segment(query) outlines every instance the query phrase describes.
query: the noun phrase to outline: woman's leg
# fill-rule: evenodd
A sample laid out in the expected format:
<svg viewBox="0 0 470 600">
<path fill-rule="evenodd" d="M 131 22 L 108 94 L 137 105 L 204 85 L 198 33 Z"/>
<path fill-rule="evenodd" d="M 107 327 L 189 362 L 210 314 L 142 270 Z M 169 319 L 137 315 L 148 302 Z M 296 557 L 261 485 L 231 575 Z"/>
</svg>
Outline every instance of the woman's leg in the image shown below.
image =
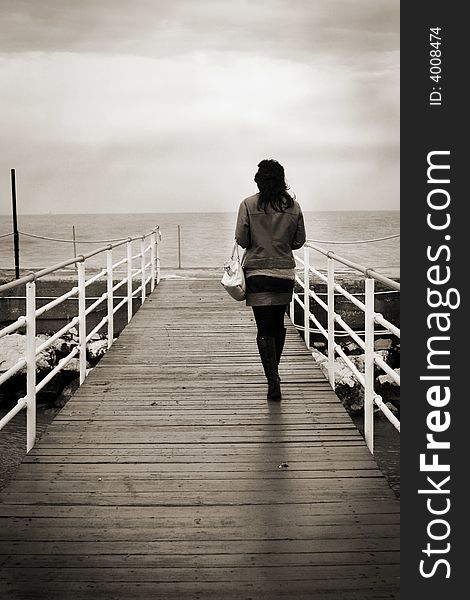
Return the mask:
<svg viewBox="0 0 470 600">
<path fill-rule="evenodd" d="M 279 334 L 284 328 L 284 317 L 286 310 L 287 305 L 276 305 L 271 307 L 272 311 L 272 315 L 273 329 L 275 335 Z"/>
<path fill-rule="evenodd" d="M 253 306 L 252 308 L 257 326 L 258 331 L 258 335 L 273 336 L 275 333 L 275 325 L 276 325 L 273 312 L 274 307 L 270 306 Z"/>
<path fill-rule="evenodd" d="M 274 336 L 277 340 L 275 345 L 279 345 L 278 360 L 282 353 L 285 338 L 286 330 L 284 326 L 284 317 L 287 305 L 273 305 L 271 306 L 257 306 L 252 307 L 258 330 L 258 335 L 263 335 Z"/>
<path fill-rule="evenodd" d="M 274 333 L 276 349 L 277 361 L 279 365 L 285 342 L 286 333 L 286 329 L 284 326 L 284 318 L 287 306 L 288 305 L 281 305 L 277 306 L 273 306 L 273 317 Z"/>
<path fill-rule="evenodd" d="M 281 400 L 281 392 L 279 382 L 278 367 L 278 363 L 276 351 L 276 339 L 275 335 L 276 331 L 276 312 L 272 306 L 260 306 L 258 307 L 252 307 L 258 329 L 257 338 L 257 343 L 260 356 L 268 383 L 268 390 L 267 399 Z"/>
</svg>

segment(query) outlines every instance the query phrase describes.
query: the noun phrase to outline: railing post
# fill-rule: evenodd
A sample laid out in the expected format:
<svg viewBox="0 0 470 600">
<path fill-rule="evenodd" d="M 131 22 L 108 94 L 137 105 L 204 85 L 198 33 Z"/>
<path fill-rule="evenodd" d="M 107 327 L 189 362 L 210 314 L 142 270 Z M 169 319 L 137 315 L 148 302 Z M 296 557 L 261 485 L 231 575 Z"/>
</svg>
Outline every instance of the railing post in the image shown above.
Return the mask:
<svg viewBox="0 0 470 600">
<path fill-rule="evenodd" d="M 374 318 L 375 314 L 374 279 L 366 277 L 365 282 L 365 375 L 364 373 L 365 383 L 364 414 L 364 431 L 366 443 L 371 453 L 374 453 L 374 398 L 375 394 L 374 389 Z"/>
<path fill-rule="evenodd" d="M 87 348 L 86 335 L 86 298 L 85 275 L 85 262 L 78 262 L 78 317 L 79 321 L 78 325 L 79 329 L 79 347 L 80 385 L 82 385 L 86 377 L 86 352 Z"/>
<path fill-rule="evenodd" d="M 141 293 L 141 304 L 143 304 L 145 300 L 146 294 L 146 286 L 145 282 L 146 278 L 145 269 L 146 262 L 145 251 L 145 246 L 146 240 L 145 236 L 142 237 L 140 245 L 141 249 L 141 284 L 142 288 Z"/>
<path fill-rule="evenodd" d="M 133 288 L 132 260 L 132 241 L 130 238 L 127 243 L 127 316 L 128 324 L 131 320 L 133 315 L 133 294 L 132 296 Z"/>
<path fill-rule="evenodd" d="M 26 283 L 26 348 L 27 386 L 26 395 L 27 405 L 26 409 L 27 417 L 27 453 L 34 447 L 36 436 L 36 313 L 36 286 L 35 281 Z"/>
<path fill-rule="evenodd" d="M 113 311 L 114 305 L 113 282 L 113 252 L 111 247 L 106 251 L 107 261 L 107 346 L 109 350 L 113 342 L 114 334 L 114 315 Z"/>
<path fill-rule="evenodd" d="M 310 346 L 310 284 L 309 255 L 309 248 L 306 246 L 304 246 L 304 277 L 303 281 L 304 285 L 304 341 L 308 349 Z"/>
<path fill-rule="evenodd" d="M 150 239 L 151 239 L 151 292 L 153 292 L 155 288 L 156 276 L 156 249 L 157 239 L 156 228 L 152 232 Z"/>
<path fill-rule="evenodd" d="M 335 339 L 335 307 L 334 303 L 335 267 L 333 258 L 328 257 L 327 261 L 328 277 L 327 289 L 328 323 L 327 332 L 328 330 L 328 376 L 331 387 L 335 390 L 335 348 L 336 344 Z"/>
<path fill-rule="evenodd" d="M 294 294 L 290 303 L 289 312 L 291 322 L 295 325 L 295 303 Z"/>
<path fill-rule="evenodd" d="M 156 281 L 157 285 L 159 284 L 160 280 L 160 263 L 159 248 L 159 244 L 161 240 L 161 233 L 160 228 L 161 227 L 157 226 L 156 245 Z"/>
</svg>

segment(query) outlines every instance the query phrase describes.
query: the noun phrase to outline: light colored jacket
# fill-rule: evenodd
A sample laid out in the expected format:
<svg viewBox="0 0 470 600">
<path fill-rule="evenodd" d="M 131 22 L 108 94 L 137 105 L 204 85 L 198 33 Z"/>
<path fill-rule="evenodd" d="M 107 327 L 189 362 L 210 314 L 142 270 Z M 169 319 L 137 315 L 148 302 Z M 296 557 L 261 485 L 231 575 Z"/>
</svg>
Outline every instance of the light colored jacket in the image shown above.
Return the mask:
<svg viewBox="0 0 470 600">
<path fill-rule="evenodd" d="M 283 212 L 277 212 L 270 206 L 266 207 L 266 212 L 257 208 L 259 193 L 242 200 L 239 208 L 235 234 L 236 240 L 241 247 L 246 248 L 244 263 L 245 268 L 251 269 L 278 268 L 295 268 L 295 261 L 291 250 L 300 249 L 306 241 L 306 235 L 302 211 L 298 202 L 294 200 L 294 205 Z"/>
</svg>

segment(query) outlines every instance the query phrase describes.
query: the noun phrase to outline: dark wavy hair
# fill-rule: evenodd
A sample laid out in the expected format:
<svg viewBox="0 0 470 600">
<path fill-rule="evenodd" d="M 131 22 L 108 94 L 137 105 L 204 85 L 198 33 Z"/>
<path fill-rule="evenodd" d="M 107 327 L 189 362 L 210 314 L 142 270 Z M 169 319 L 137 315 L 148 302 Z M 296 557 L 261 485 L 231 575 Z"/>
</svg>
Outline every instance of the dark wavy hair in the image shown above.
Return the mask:
<svg viewBox="0 0 470 600">
<path fill-rule="evenodd" d="M 259 190 L 258 209 L 265 212 L 268 205 L 278 212 L 283 212 L 288 208 L 293 206 L 295 197 L 288 192 L 289 188 L 286 182 L 284 168 L 278 161 L 271 159 L 264 159 L 258 165 L 258 170 L 254 178 Z"/>
</svg>

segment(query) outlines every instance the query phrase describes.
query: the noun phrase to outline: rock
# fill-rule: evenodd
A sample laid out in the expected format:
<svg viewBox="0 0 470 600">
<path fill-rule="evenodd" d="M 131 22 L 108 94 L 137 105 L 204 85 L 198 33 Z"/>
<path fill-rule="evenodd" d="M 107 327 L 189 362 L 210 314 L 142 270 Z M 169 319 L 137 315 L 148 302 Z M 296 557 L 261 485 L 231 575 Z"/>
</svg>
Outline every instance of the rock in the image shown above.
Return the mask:
<svg viewBox="0 0 470 600">
<path fill-rule="evenodd" d="M 54 348 L 50 347 L 39 354 L 36 358 L 36 371 L 38 372 L 51 370 L 55 366 L 56 362 L 56 356 Z"/>
<path fill-rule="evenodd" d="M 381 358 L 384 362 L 390 366 L 390 359 L 392 354 L 391 351 L 387 350 L 375 350 L 375 354 Z M 381 367 L 376 364 L 375 365 L 375 374 L 378 375 L 383 373 L 383 371 Z"/>
<path fill-rule="evenodd" d="M 351 371 L 342 360 L 337 358 L 335 361 L 335 385 L 345 385 L 352 388 L 358 383 Z M 326 378 L 328 378 L 328 357 L 318 351 L 314 350 L 313 349 L 312 354 L 315 360 L 319 365 Z M 352 358 L 356 359 L 359 357 L 354 357 Z"/>
<path fill-rule="evenodd" d="M 74 342 L 78 343 L 79 339 L 79 332 L 77 327 L 72 327 L 65 335 L 65 336 Z"/>
<path fill-rule="evenodd" d="M 95 361 L 99 360 L 106 352 L 108 348 L 106 339 L 100 339 L 90 343 L 87 348 L 87 353 L 90 360 Z"/>
<path fill-rule="evenodd" d="M 388 401 L 389 402 L 385 402 L 385 406 L 392 412 L 392 414 L 398 417 L 399 415 L 399 410 L 392 402 Z M 380 418 L 388 420 L 388 418 L 384 413 L 379 407 L 375 407 L 375 415 Z"/>
<path fill-rule="evenodd" d="M 388 338 L 377 338 L 375 341 L 374 347 L 376 351 L 379 350 L 389 350 L 393 347 L 393 343 L 392 339 Z"/>
<path fill-rule="evenodd" d="M 350 353 L 356 352 L 359 350 L 363 351 L 362 350 L 355 342 L 351 341 L 342 346 L 345 352 L 349 354 Z"/>
<path fill-rule="evenodd" d="M 336 389 L 336 393 L 349 414 L 355 415 L 359 414 L 363 411 L 364 405 L 364 393 L 362 387 L 359 385 L 354 388 L 352 393 L 350 390 L 345 390 L 340 387 Z"/>
<path fill-rule="evenodd" d="M 0 338 L 0 372 L 4 372 L 13 366 L 24 356 L 26 349 L 26 336 L 20 334 L 14 333 Z M 36 367 L 37 372 L 40 372 L 52 369 L 54 367 L 56 358 L 54 347 L 49 347 L 43 351 L 37 356 Z M 38 336 L 36 339 L 36 347 L 42 344 L 47 338 L 47 336 Z M 26 366 L 18 372 L 23 373 L 26 371 Z"/>
<path fill-rule="evenodd" d="M 364 365 L 365 355 L 363 354 L 359 354 L 361 355 L 357 355 L 347 356 L 350 360 L 362 374 L 364 372 L 365 364 Z"/>
<path fill-rule="evenodd" d="M 323 373 L 326 377 L 328 376 L 327 367 L 327 358 L 324 354 L 319 351 L 315 349 L 314 348 L 311 352 L 313 357 L 316 362 L 320 367 Z"/>
<path fill-rule="evenodd" d="M 398 385 L 392 377 L 388 374 L 384 374 L 377 377 L 378 380 L 381 386 L 382 385 L 389 385 L 399 387 Z M 398 368 L 393 370 L 398 375 L 400 375 L 400 368 Z"/>
<path fill-rule="evenodd" d="M 353 414 L 359 412 L 363 409 L 364 397 L 364 391 L 362 386 L 357 380 L 350 369 L 340 357 L 337 357 L 335 361 L 335 389 L 336 393 L 348 411 Z M 378 376 L 376 390 L 385 398 L 390 399 L 399 404 L 399 389 L 394 382 L 394 391 L 390 394 L 390 387 L 387 383 L 394 381 L 387 374 Z M 326 355 L 313 348 L 312 355 L 319 365 L 325 377 L 328 378 L 328 360 Z M 364 354 L 358 355 L 349 355 L 348 357 L 360 373 L 364 373 Z M 387 363 L 391 353 L 387 350 L 379 350 L 375 352 Z M 376 372 L 383 373 L 381 369 L 376 366 Z M 394 370 L 399 374 L 399 369 Z"/>
<path fill-rule="evenodd" d="M 65 387 L 64 387 L 59 396 L 55 399 L 54 404 L 57 408 L 62 408 L 68 401 L 73 395 L 79 386 L 79 378 L 77 377 L 70 383 Z"/>
<path fill-rule="evenodd" d="M 66 339 L 65 337 L 61 337 L 53 343 L 51 347 L 55 349 L 56 353 L 65 356 L 71 352 L 77 345 L 77 342 L 72 339 Z"/>
<path fill-rule="evenodd" d="M 79 358 L 74 357 L 62 368 L 62 371 L 70 373 L 70 372 L 74 372 L 79 373 L 80 369 L 80 367 Z"/>
<path fill-rule="evenodd" d="M 0 338 L 0 372 L 4 372 L 17 363 L 20 358 L 24 355 L 25 347 L 25 336 L 14 333 Z"/>
<path fill-rule="evenodd" d="M 386 402 L 385 404 L 390 411 L 396 416 L 399 412 L 397 407 L 393 404 L 390 402 Z"/>
<path fill-rule="evenodd" d="M 352 386 L 348 383 L 351 375 L 356 382 L 356 380 L 350 370 L 341 357 L 337 356 L 335 360 L 335 383 L 343 383 Z M 326 376 L 328 376 L 327 368 L 328 360 L 326 355 L 314 349 L 312 355 Z M 365 354 L 361 354 L 359 355 L 351 355 L 347 358 L 352 362 L 359 372 L 364 373 L 365 364 L 364 366 Z M 383 359 L 387 363 L 390 353 L 386 350 L 380 350 L 375 353 Z M 376 366 L 379 371 L 382 372 L 380 368 Z M 399 369 L 395 370 L 399 373 Z"/>
<path fill-rule="evenodd" d="M 391 376 L 385 373 L 383 373 L 377 377 L 375 384 L 375 389 L 378 394 L 382 397 L 384 402 L 388 405 L 390 403 L 395 407 L 400 407 L 400 386 L 393 380 Z M 398 368 L 393 370 L 399 375 L 401 370 Z"/>
</svg>

